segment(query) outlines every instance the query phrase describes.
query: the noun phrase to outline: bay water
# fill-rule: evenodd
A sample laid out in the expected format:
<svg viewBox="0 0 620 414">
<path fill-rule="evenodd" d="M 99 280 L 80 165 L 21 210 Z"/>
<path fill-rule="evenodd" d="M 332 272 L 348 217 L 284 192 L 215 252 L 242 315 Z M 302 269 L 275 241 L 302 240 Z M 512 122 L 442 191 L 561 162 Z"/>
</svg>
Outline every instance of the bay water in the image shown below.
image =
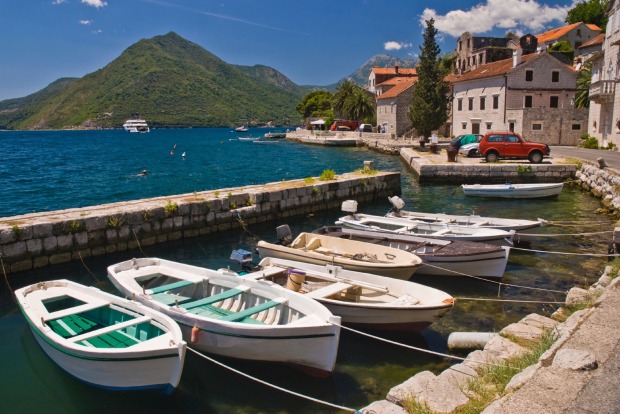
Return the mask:
<svg viewBox="0 0 620 414">
<path fill-rule="evenodd" d="M 411 210 L 519 218 L 548 220 L 539 237 L 525 250 L 512 249 L 503 285 L 462 277 L 413 277 L 414 281 L 437 287 L 458 298 L 455 306 L 444 317 L 420 333 L 390 335 L 388 339 L 439 352 L 447 352 L 446 340 L 451 331 L 496 331 L 532 312 L 550 315 L 572 286 L 588 286 L 599 277 L 607 259 L 586 254 L 604 254 L 611 239 L 612 220 L 596 212 L 600 202 L 578 188 L 567 185 L 557 198 L 530 200 L 492 200 L 464 196 L 457 186 L 421 185 L 397 156 L 384 155 L 362 148 L 328 148 L 281 141 L 276 144 L 258 145 L 236 139 L 238 134 L 228 129 L 159 129 L 143 135 L 129 134 L 119 130 L 91 131 L 0 132 L 0 175 L 3 185 L 0 201 L 0 217 L 98 204 L 316 176 L 326 169 L 333 169 L 337 174 L 361 169 L 364 160 L 374 160 L 377 169 L 401 172 L 402 196 Z M 189 352 L 180 386 L 170 397 L 148 392 L 109 392 L 90 387 L 71 378 L 50 361 L 38 347 L 12 297 L 12 290 L 38 281 L 65 278 L 115 293 L 106 276 L 106 266 L 133 257 L 154 256 L 212 268 L 231 266 L 230 252 L 237 247 L 252 251 L 258 239 L 275 240 L 275 226 L 289 223 L 294 234 L 332 223 L 344 213 L 333 210 L 237 230 L 167 243 L 8 276 L 0 286 L 0 409 L 4 413 L 120 413 L 137 412 L 228 413 L 333 413 L 339 410 L 289 395 L 239 375 Z M 260 379 L 332 404 L 358 409 L 375 400 L 384 399 L 389 389 L 424 369 L 438 373 L 451 364 L 449 360 L 389 344 L 343 330 L 336 369 L 331 379 L 316 379 L 279 365 L 209 357 Z M 384 215 L 390 206 L 387 200 L 360 204 L 359 211 Z M 243 135 L 263 135 L 268 129 L 253 129 Z M 146 176 L 136 175 L 146 168 Z"/>
</svg>

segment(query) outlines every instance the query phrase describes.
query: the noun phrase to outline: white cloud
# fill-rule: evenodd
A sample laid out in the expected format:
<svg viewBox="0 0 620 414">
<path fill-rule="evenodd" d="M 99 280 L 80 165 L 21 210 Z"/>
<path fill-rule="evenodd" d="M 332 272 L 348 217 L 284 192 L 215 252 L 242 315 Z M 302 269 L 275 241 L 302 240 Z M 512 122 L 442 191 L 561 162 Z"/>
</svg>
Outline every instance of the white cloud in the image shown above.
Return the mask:
<svg viewBox="0 0 620 414">
<path fill-rule="evenodd" d="M 389 41 L 384 43 L 384 49 L 388 51 L 394 50 L 398 50 L 411 47 L 413 45 L 410 43 L 391 41 Z"/>
<path fill-rule="evenodd" d="M 81 2 L 90 6 L 97 8 L 103 7 L 108 5 L 108 3 L 106 1 L 102 0 L 81 0 Z"/>
<path fill-rule="evenodd" d="M 424 10 L 420 18 L 420 23 L 426 28 L 425 21 L 434 18 L 435 22 L 434 26 L 439 32 L 456 37 L 467 31 L 474 34 L 482 34 L 498 28 L 508 31 L 537 34 L 543 32 L 548 28 L 563 26 L 568 11 L 574 6 L 550 6 L 541 4 L 535 0 L 487 0 L 467 10 L 453 10 L 442 16 L 438 15 L 436 11 L 428 8 Z"/>
<path fill-rule="evenodd" d="M 81 20 L 78 22 L 82 25 L 89 25 L 93 23 L 93 21 L 91 20 Z"/>
</svg>

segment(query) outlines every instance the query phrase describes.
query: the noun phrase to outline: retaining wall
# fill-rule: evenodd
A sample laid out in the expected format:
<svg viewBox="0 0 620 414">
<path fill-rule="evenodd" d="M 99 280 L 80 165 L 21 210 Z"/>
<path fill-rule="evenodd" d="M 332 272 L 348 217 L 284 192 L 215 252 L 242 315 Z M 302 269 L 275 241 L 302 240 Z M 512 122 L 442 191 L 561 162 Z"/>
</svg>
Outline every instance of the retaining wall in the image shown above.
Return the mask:
<svg viewBox="0 0 620 414">
<path fill-rule="evenodd" d="M 420 156 L 416 151 L 409 148 L 403 148 L 400 152 L 400 157 L 416 174 L 420 183 L 457 184 L 474 184 L 478 183 L 493 184 L 501 184 L 507 181 L 514 183 L 561 182 L 574 177 L 576 172 L 576 166 L 572 164 L 553 164 L 509 163 L 505 162 L 497 163 L 451 163 L 447 162 L 438 164 Z"/>
<path fill-rule="evenodd" d="M 620 171 L 612 168 L 602 168 L 598 165 L 584 162 L 579 170 L 576 174 L 576 178 L 583 189 L 590 192 L 595 196 L 602 199 L 603 203 L 609 210 L 620 211 Z"/>
<path fill-rule="evenodd" d="M 93 256 L 146 246 L 240 227 L 239 217 L 244 223 L 251 224 L 339 207 L 343 200 L 354 199 L 360 202 L 400 194 L 400 173 L 380 172 L 372 175 L 355 172 L 340 175 L 330 181 L 297 180 L 163 197 L 108 204 L 96 206 L 0 218 L 0 253 L 4 270 L 7 274 L 19 272 Z"/>
</svg>

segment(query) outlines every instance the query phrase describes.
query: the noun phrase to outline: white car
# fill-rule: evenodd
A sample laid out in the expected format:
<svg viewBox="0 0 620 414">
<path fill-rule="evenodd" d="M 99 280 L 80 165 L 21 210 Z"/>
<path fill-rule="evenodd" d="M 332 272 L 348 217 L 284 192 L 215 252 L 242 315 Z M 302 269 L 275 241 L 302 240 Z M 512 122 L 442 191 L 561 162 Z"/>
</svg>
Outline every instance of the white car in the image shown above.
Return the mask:
<svg viewBox="0 0 620 414">
<path fill-rule="evenodd" d="M 475 157 L 480 157 L 481 155 L 478 151 L 479 143 L 477 142 L 475 143 L 465 144 L 458 149 L 458 153 L 461 155 L 472 158 Z"/>
</svg>

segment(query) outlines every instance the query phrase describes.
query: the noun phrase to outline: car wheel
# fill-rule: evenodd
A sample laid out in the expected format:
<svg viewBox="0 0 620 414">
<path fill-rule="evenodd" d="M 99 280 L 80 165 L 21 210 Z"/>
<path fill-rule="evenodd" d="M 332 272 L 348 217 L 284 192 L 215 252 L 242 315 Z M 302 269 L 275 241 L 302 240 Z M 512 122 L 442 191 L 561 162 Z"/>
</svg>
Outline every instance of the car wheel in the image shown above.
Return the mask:
<svg viewBox="0 0 620 414">
<path fill-rule="evenodd" d="M 543 158 L 543 154 L 541 152 L 537 151 L 533 151 L 528 157 L 529 161 L 534 164 L 541 163 Z"/>
<path fill-rule="evenodd" d="M 477 156 L 478 155 L 478 151 L 475 149 L 471 149 L 468 154 L 467 157 L 472 158 Z"/>
<path fill-rule="evenodd" d="M 499 158 L 499 156 L 496 152 L 492 151 L 491 151 L 486 154 L 486 161 L 490 163 L 498 162 Z"/>
</svg>

